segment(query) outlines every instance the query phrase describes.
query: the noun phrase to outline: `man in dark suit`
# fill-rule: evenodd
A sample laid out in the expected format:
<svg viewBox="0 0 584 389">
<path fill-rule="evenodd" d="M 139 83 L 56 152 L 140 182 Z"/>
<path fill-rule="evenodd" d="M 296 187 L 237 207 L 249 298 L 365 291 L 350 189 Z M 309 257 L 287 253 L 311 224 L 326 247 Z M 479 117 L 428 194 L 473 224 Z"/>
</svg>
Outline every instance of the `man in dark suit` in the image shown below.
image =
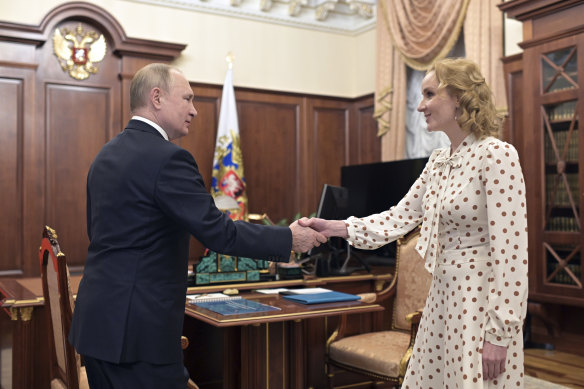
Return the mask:
<svg viewBox="0 0 584 389">
<path fill-rule="evenodd" d="M 191 120 L 198 114 L 193 105 L 193 92 L 187 80 L 179 70 L 163 64 L 151 64 L 137 72 L 130 87 L 130 103 L 133 116 L 124 131 L 104 146 L 93 162 L 87 178 L 87 226 L 90 243 L 82 281 L 79 288 L 69 339 L 84 359 L 91 388 L 185 388 L 188 375 L 183 365 L 180 339 L 182 332 L 187 279 L 189 239 L 191 234 L 212 251 L 272 261 L 288 261 L 292 250 L 303 252 L 327 240 L 323 235 L 294 223 L 288 227 L 271 227 L 233 221 L 215 207 L 213 199 L 207 191 L 194 159 L 189 152 L 168 141 L 187 135 Z"/>
</svg>

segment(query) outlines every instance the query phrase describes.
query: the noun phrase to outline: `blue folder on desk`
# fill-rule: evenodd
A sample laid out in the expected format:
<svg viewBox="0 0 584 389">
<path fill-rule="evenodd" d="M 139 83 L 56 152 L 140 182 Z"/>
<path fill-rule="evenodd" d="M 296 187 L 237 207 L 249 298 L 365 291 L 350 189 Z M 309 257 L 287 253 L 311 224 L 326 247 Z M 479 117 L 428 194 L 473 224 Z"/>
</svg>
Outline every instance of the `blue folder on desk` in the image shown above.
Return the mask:
<svg viewBox="0 0 584 389">
<path fill-rule="evenodd" d="M 331 291 L 321 293 L 307 294 L 287 295 L 281 296 L 285 299 L 304 304 L 316 304 L 323 303 L 340 302 L 360 300 L 360 296 L 339 292 Z"/>
</svg>

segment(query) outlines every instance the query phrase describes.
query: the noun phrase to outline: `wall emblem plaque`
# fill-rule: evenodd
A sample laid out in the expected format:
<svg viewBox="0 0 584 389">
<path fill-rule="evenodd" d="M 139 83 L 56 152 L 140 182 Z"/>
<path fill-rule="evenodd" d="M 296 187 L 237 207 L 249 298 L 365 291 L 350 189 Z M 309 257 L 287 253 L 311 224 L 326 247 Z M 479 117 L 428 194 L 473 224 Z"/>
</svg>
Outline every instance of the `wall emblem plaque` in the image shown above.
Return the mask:
<svg viewBox="0 0 584 389">
<path fill-rule="evenodd" d="M 67 28 L 55 29 L 53 40 L 54 52 L 63 70 L 76 80 L 83 80 L 88 78 L 90 74 L 97 74 L 98 68 L 95 64 L 103 60 L 107 50 L 107 45 L 104 36 L 94 31 L 84 31 L 80 23 L 73 31 Z"/>
</svg>

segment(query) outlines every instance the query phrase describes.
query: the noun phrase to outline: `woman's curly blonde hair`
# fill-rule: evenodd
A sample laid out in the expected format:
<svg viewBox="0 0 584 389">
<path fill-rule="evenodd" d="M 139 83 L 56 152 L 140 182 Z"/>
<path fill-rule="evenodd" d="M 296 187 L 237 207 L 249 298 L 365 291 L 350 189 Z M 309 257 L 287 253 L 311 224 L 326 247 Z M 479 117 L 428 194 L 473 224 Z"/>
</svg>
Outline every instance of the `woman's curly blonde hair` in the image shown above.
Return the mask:
<svg viewBox="0 0 584 389">
<path fill-rule="evenodd" d="M 474 133 L 478 138 L 489 136 L 498 136 L 503 120 L 503 115 L 497 113 L 493 100 L 493 95 L 482 74 L 477 64 L 470 60 L 463 58 L 447 58 L 435 62 L 428 71 L 428 73 L 434 71 L 439 84 L 438 89 L 446 88 L 449 94 L 458 98 L 461 114 L 456 119 L 463 131 Z"/>
</svg>

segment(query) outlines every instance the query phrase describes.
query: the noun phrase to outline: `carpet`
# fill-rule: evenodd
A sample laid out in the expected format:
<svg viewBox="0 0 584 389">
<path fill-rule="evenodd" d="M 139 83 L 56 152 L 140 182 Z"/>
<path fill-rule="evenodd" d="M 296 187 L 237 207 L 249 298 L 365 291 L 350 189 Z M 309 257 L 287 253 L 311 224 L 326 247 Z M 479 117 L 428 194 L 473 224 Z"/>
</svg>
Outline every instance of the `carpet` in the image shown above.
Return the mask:
<svg viewBox="0 0 584 389">
<path fill-rule="evenodd" d="M 564 389 L 568 388 L 568 387 L 553 383 L 529 376 L 525 376 L 524 381 L 524 389 Z"/>
</svg>

